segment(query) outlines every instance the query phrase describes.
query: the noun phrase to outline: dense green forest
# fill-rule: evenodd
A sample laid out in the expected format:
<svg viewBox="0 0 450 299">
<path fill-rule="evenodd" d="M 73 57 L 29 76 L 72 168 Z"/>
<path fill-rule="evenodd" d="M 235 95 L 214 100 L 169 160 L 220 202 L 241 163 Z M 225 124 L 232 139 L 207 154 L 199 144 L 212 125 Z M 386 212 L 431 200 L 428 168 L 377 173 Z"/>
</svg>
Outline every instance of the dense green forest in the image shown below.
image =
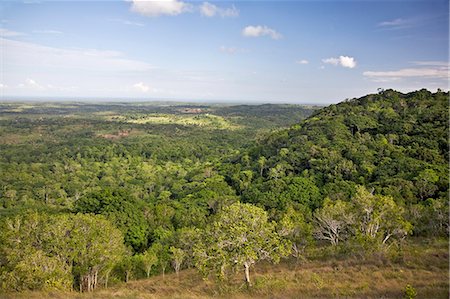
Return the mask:
<svg viewBox="0 0 450 299">
<path fill-rule="evenodd" d="M 344 258 L 355 255 L 364 259 L 376 255 L 401 264 L 402 254 L 410 240 L 448 239 L 449 93 L 423 90 L 404 94 L 391 90 L 387 90 L 326 107 L 290 105 L 242 105 L 238 106 L 155 103 L 0 103 L 0 288 L 5 292 L 32 290 L 63 290 L 92 291 L 97 288 L 137 279 L 193 268 L 204 278 L 220 282 L 222 286 L 232 284 L 232 273 L 239 273 L 249 289 L 255 284 L 251 273 L 256 264 L 294 261 L 301 264 L 310 259 Z M 434 295 L 448 294 L 448 284 L 439 287 Z M 448 265 L 448 254 L 437 259 L 437 263 Z M 415 291 L 414 286 L 403 286 L 412 298 Z"/>
</svg>

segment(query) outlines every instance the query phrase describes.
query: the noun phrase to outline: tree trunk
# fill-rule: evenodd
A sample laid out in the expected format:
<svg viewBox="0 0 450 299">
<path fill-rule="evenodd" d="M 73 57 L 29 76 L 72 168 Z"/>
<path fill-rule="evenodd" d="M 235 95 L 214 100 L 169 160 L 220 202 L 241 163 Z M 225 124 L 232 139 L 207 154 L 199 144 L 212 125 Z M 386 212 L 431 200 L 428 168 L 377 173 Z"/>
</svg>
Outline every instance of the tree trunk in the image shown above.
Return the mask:
<svg viewBox="0 0 450 299">
<path fill-rule="evenodd" d="M 94 274 L 94 279 L 93 288 L 94 290 L 97 286 L 98 280 L 98 270 L 96 270 Z"/>
<path fill-rule="evenodd" d="M 105 275 L 105 288 L 109 287 L 108 286 L 109 273 L 111 272 L 107 271 Z"/>
<path fill-rule="evenodd" d="M 244 263 L 245 271 L 245 279 L 248 287 L 249 287 L 253 286 L 251 284 L 249 271 L 250 265 L 248 263 Z"/>
</svg>

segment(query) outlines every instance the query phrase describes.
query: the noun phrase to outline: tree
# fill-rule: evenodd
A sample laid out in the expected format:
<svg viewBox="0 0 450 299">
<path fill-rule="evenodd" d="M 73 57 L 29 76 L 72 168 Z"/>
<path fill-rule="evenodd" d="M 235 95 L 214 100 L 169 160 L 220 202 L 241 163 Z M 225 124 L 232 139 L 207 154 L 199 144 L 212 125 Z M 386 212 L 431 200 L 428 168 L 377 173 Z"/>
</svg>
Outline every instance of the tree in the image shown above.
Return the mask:
<svg viewBox="0 0 450 299">
<path fill-rule="evenodd" d="M 351 199 L 356 213 L 356 231 L 358 236 L 365 240 L 375 241 L 375 243 L 386 244 L 389 239 L 394 238 L 403 238 L 412 231 L 412 225 L 404 219 L 403 215 L 404 213 L 403 208 L 397 205 L 392 197 L 389 196 L 375 195 L 366 190 L 363 186 L 358 186 L 356 195 Z"/>
<path fill-rule="evenodd" d="M 154 242 L 150 248 L 157 256 L 158 262 L 161 268 L 163 277 L 164 279 L 165 275 L 166 269 L 169 264 L 170 260 L 169 246 L 165 244 L 163 244 L 159 242 Z"/>
<path fill-rule="evenodd" d="M 120 262 L 119 267 L 121 271 L 125 274 L 124 279 L 125 277 L 125 282 L 128 283 L 132 275 L 132 274 L 136 267 L 140 259 L 140 255 L 131 256 L 129 252 L 128 255 L 123 256 L 122 260 Z"/>
<path fill-rule="evenodd" d="M 7 288 L 20 289 L 67 289 L 74 285 L 78 285 L 80 291 L 91 291 L 97 286 L 98 274 L 109 269 L 111 264 L 116 263 L 124 253 L 123 238 L 121 232 L 101 216 L 79 214 L 75 215 L 68 214 L 64 215 L 50 216 L 42 215 L 34 212 L 11 218 L 7 218 L 0 232 L 0 253 L 4 267 L 0 270 L 2 279 L 8 283 Z"/>
<path fill-rule="evenodd" d="M 72 285 L 73 281 L 71 264 L 68 264 L 59 254 L 49 253 L 46 249 L 47 245 L 44 239 L 46 223 L 53 222 L 49 217 L 33 212 L 27 212 L 22 215 L 5 219 L 0 228 L 0 265 L 0 288 L 6 290 L 12 291 L 35 290 L 68 290 Z"/>
<path fill-rule="evenodd" d="M 192 267 L 194 264 L 193 256 L 194 258 L 194 249 L 195 245 L 201 241 L 201 231 L 197 228 L 184 227 L 177 230 L 175 234 L 175 240 L 177 240 L 177 246 L 185 252 L 185 256 L 183 260 L 184 265 L 188 268 Z"/>
<path fill-rule="evenodd" d="M 144 253 L 140 255 L 140 259 L 141 265 L 143 268 L 146 274 L 147 278 L 149 278 L 152 267 L 157 264 L 158 260 L 158 258 L 156 254 L 153 250 L 149 248 Z"/>
<path fill-rule="evenodd" d="M 73 281 L 70 270 L 72 268 L 56 257 L 50 257 L 44 252 L 40 250 L 36 250 L 26 255 L 7 272 L 2 273 L 0 276 L 0 288 L 6 290 L 20 291 L 27 290 L 68 290 L 71 288 Z"/>
<path fill-rule="evenodd" d="M 262 156 L 257 160 L 260 172 L 260 176 L 262 177 L 263 176 L 263 172 L 266 165 L 267 159 L 263 156 Z"/>
<path fill-rule="evenodd" d="M 423 200 L 426 199 L 434 194 L 438 188 L 436 185 L 439 179 L 439 177 L 436 173 L 436 172 L 430 169 L 426 169 L 421 172 L 420 173 L 415 179 L 415 185 L 418 191 L 419 198 Z"/>
<path fill-rule="evenodd" d="M 218 215 L 215 221 L 203 231 L 203 241 L 195 247 L 194 252 L 196 262 L 196 266 L 205 277 L 212 271 L 216 273 L 217 277 L 221 279 L 225 277 L 227 269 L 234 267 L 237 269 L 244 268 L 246 285 L 251 286 L 250 273 L 250 267 L 260 260 L 270 260 L 277 263 L 281 257 L 289 254 L 289 242 L 281 237 L 275 230 L 275 223 L 268 221 L 267 213 L 262 209 L 250 204 L 235 203 L 223 209 Z"/>
<path fill-rule="evenodd" d="M 314 214 L 315 220 L 315 226 L 314 233 L 317 238 L 330 241 L 331 245 L 335 246 L 339 244 L 339 241 L 345 240 L 348 237 L 351 226 L 354 222 L 354 216 L 351 210 L 349 203 L 340 200 L 332 201 L 328 198 L 326 198 L 321 209 L 316 210 Z"/>
<path fill-rule="evenodd" d="M 182 249 L 172 246 L 169 248 L 172 258 L 172 264 L 175 271 L 177 275 L 178 275 L 185 256 L 185 252 Z"/>
<path fill-rule="evenodd" d="M 125 250 L 123 243 L 123 234 L 101 215 L 88 215 L 78 214 L 76 215 L 66 215 L 56 216 L 56 221 L 60 225 L 52 225 L 47 228 L 50 247 L 47 249 L 53 251 L 63 256 L 68 263 L 73 264 L 73 274 L 76 281 L 78 282 L 80 291 L 92 291 L 97 285 L 99 272 L 107 269 L 110 264 L 118 262 L 124 254 Z M 50 241 L 55 238 L 58 242 L 54 246 Z"/>
<path fill-rule="evenodd" d="M 111 190 L 107 188 L 100 191 L 90 193 L 78 200 L 75 205 L 75 211 L 83 213 L 92 213 L 104 215 L 122 231 L 124 235 L 125 244 L 131 246 L 135 252 L 143 251 L 144 248 L 147 248 L 148 233 L 149 229 L 147 222 L 142 211 L 144 207 L 143 203 L 122 190 Z"/>
<path fill-rule="evenodd" d="M 292 245 L 292 255 L 298 259 L 302 257 L 302 253 L 307 246 L 313 242 L 313 227 L 311 223 L 306 220 L 311 217 L 311 211 L 305 208 L 301 210 L 296 210 L 290 205 L 287 210 L 284 214 L 281 219 L 278 223 L 278 234 L 286 238 L 291 241 Z"/>
</svg>

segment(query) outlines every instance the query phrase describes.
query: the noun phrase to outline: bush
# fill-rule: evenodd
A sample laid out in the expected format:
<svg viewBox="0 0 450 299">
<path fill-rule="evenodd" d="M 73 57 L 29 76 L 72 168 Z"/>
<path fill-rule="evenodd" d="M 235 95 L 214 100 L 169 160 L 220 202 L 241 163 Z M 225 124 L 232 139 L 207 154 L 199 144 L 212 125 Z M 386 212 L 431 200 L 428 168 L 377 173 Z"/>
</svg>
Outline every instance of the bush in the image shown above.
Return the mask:
<svg viewBox="0 0 450 299">
<path fill-rule="evenodd" d="M 417 292 L 414 287 L 413 287 L 409 284 L 407 285 L 406 286 L 404 292 L 404 298 L 408 299 L 412 299 L 416 297 L 417 296 Z"/>
</svg>

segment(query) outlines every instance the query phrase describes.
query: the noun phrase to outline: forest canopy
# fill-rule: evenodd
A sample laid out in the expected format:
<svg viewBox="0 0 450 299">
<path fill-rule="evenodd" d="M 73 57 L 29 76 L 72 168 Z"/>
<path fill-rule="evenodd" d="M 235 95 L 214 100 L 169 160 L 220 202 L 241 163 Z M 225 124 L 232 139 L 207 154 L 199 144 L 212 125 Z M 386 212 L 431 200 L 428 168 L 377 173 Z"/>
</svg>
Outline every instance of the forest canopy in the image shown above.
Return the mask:
<svg viewBox="0 0 450 299">
<path fill-rule="evenodd" d="M 448 93 L 422 90 L 404 94 L 391 89 L 323 108 L 291 105 L 232 106 L 180 105 L 46 104 L 0 103 L 0 271 L 1 289 L 8 291 L 60 289 L 90 291 L 111 281 L 148 277 L 155 274 L 195 267 L 205 276 L 223 281 L 234 271 L 241 272 L 250 286 L 250 267 L 262 260 L 274 262 L 292 257 L 300 260 L 310 248 L 337 252 L 366 254 L 384 252 L 408 237 L 448 237 L 448 170 L 449 158 Z"/>
</svg>

